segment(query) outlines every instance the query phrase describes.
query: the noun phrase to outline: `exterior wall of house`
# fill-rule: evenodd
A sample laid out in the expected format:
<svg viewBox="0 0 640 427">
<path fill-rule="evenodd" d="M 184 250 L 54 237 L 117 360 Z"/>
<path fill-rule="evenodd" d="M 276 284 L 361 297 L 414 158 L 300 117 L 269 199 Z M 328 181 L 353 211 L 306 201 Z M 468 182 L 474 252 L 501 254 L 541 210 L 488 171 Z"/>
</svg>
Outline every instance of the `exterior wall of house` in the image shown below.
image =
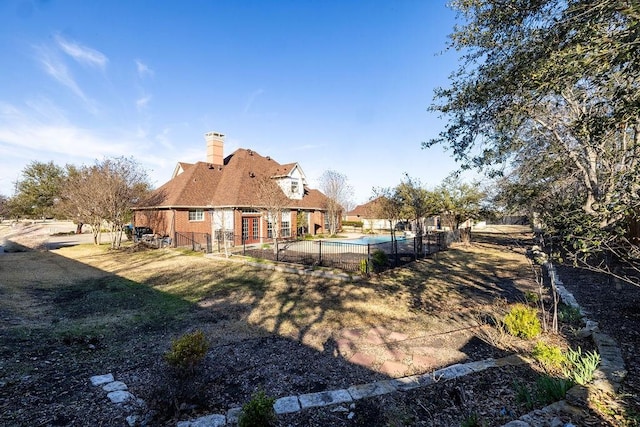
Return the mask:
<svg viewBox="0 0 640 427">
<path fill-rule="evenodd" d="M 304 195 L 304 177 L 298 167 L 295 167 L 289 176 L 278 179 L 278 183 L 281 188 L 286 195 L 291 199 L 296 200 L 301 200 Z"/>
<path fill-rule="evenodd" d="M 134 211 L 133 222 L 134 226 L 139 227 L 147 227 L 152 229 L 157 235 L 170 235 L 171 220 L 172 212 L 165 210 L 143 210 L 143 211 Z"/>
<path fill-rule="evenodd" d="M 325 227 L 324 214 L 320 211 L 314 211 L 310 212 L 309 219 L 309 234 L 313 235 L 325 233 L 326 232 Z"/>
<path fill-rule="evenodd" d="M 202 221 L 189 221 L 189 209 L 181 209 L 179 210 L 175 210 L 175 232 L 186 232 L 207 233 L 211 234 L 211 217 L 205 209 Z"/>
<path fill-rule="evenodd" d="M 172 210 L 142 210 L 134 212 L 134 226 L 139 227 L 148 227 L 153 229 L 156 234 L 173 237 L 174 232 L 183 233 L 207 233 L 213 237 L 216 229 L 221 229 L 223 224 L 225 229 L 233 232 L 235 240 L 234 245 L 242 245 L 242 225 L 243 213 L 242 209 L 215 210 L 211 211 L 203 209 L 203 221 L 189 221 L 189 209 L 174 209 Z M 304 211 L 307 216 L 310 234 L 321 234 L 327 232 L 324 225 L 325 215 L 322 211 Z M 259 237 L 264 241 L 268 241 L 268 223 L 266 215 L 259 213 L 245 213 L 244 215 L 254 217 L 259 216 Z M 288 220 L 290 224 L 290 236 L 295 237 L 297 233 L 297 210 L 291 210 L 283 213 L 283 220 Z M 214 230 L 211 229 L 214 224 Z"/>
</svg>

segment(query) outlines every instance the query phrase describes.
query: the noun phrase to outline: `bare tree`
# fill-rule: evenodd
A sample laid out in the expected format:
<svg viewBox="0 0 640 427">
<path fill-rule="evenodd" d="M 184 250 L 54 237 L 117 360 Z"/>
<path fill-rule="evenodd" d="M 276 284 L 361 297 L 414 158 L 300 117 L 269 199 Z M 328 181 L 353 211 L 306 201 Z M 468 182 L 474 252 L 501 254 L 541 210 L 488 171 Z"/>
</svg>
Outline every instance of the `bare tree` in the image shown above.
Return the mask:
<svg viewBox="0 0 640 427">
<path fill-rule="evenodd" d="M 277 249 L 276 248 L 277 239 L 280 237 L 280 233 L 283 213 L 288 210 L 290 203 L 289 199 L 275 179 L 267 177 L 257 178 L 257 198 L 259 206 L 266 216 L 267 221 L 270 226 L 271 236 L 274 246 L 274 253 Z"/>
<path fill-rule="evenodd" d="M 147 179 L 146 172 L 132 159 L 120 157 L 112 159 L 106 159 L 90 167 L 84 166 L 78 169 L 70 168 L 62 193 L 62 203 L 64 210 L 78 222 L 87 224 L 91 226 L 95 244 L 100 244 L 101 228 L 106 224 L 110 227 L 112 248 L 120 248 L 124 226 L 131 218 L 131 209 L 136 202 L 144 198 L 148 193 L 150 188 Z"/>
<path fill-rule="evenodd" d="M 102 227 L 102 216 L 95 200 L 95 196 L 100 189 L 100 182 L 92 167 L 83 166 L 79 168 L 73 167 L 68 167 L 68 174 L 62 188 L 61 195 L 60 208 L 65 214 L 68 217 L 78 224 L 86 224 L 90 226 L 93 236 L 93 240 L 96 245 L 100 244 L 100 235 Z"/>
<path fill-rule="evenodd" d="M 348 182 L 346 175 L 340 173 L 332 170 L 326 170 L 320 178 L 320 190 L 324 193 L 327 198 L 326 206 L 329 226 L 329 234 L 333 235 L 337 233 L 340 221 L 342 211 L 348 206 L 352 206 L 353 191 Z"/>
</svg>

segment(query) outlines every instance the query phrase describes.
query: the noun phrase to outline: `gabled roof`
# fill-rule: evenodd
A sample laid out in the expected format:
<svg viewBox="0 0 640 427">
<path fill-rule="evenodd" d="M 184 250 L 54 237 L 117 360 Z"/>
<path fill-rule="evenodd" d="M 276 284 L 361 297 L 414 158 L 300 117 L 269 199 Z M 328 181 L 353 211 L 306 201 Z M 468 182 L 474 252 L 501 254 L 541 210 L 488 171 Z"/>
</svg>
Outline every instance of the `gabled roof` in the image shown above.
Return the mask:
<svg viewBox="0 0 640 427">
<path fill-rule="evenodd" d="M 295 163 L 281 165 L 269 157 L 264 157 L 252 150 L 246 149 L 238 149 L 224 159 L 223 165 L 215 165 L 203 162 L 190 163 L 178 163 L 172 179 L 157 189 L 151 199 L 154 200 L 153 206 L 146 207 L 190 207 L 194 208 L 219 207 L 257 207 L 256 200 L 260 178 L 287 177 L 299 164 Z M 320 191 L 304 187 L 304 197 L 299 200 L 291 200 L 291 209 L 325 209 L 326 203 L 326 196 Z"/>
<path fill-rule="evenodd" d="M 382 196 L 374 199 L 364 204 L 359 205 L 355 207 L 352 211 L 346 213 L 346 216 L 356 216 L 364 218 L 373 218 L 377 217 L 379 206 L 380 200 Z"/>
</svg>

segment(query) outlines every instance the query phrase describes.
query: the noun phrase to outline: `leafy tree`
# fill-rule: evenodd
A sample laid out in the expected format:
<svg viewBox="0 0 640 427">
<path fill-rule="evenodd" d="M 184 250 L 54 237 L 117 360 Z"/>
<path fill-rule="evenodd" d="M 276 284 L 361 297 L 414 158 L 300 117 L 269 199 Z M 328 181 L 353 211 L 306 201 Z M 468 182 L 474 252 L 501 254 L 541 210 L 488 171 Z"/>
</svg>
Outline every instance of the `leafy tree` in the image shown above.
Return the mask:
<svg viewBox="0 0 640 427">
<path fill-rule="evenodd" d="M 392 241 L 395 241 L 395 226 L 402 217 L 403 207 L 404 207 L 402 198 L 397 187 L 395 188 L 385 187 L 387 188 L 380 187 L 373 190 L 375 202 L 372 205 L 373 212 L 369 212 L 372 217 L 386 219 L 389 223 Z"/>
<path fill-rule="evenodd" d="M 353 196 L 353 191 L 346 176 L 338 172 L 331 170 L 326 170 L 320 178 L 320 183 L 319 188 L 327 197 L 327 201 L 326 205 L 329 228 L 329 234 L 333 235 L 337 233 L 340 222 L 341 213 L 347 205 L 351 205 L 350 201 Z"/>
<path fill-rule="evenodd" d="M 403 217 L 410 219 L 415 226 L 417 249 L 419 253 L 422 253 L 422 237 L 424 233 L 424 219 L 440 213 L 440 207 L 437 202 L 433 193 L 424 188 L 418 179 L 405 175 L 405 180 L 400 183 L 396 188 L 397 194 L 402 204 L 402 212 Z"/>
<path fill-rule="evenodd" d="M 10 215 L 9 206 L 9 200 L 6 196 L 2 195 L 0 195 L 0 221 L 1 223 L 4 219 Z"/>
<path fill-rule="evenodd" d="M 573 259 L 589 266 L 591 255 L 604 252 L 618 255 L 631 252 L 614 249 L 629 246 L 625 236 L 628 230 L 627 222 L 635 216 L 640 206 L 640 111 L 638 107 L 640 100 L 640 50 L 637 45 L 640 34 L 640 4 L 633 0 L 605 0 L 597 2 L 589 0 L 514 0 L 506 3 L 500 0 L 456 0 L 451 3 L 465 21 L 451 35 L 450 48 L 462 51 L 462 65 L 451 77 L 451 87 L 437 90 L 431 110 L 441 112 L 451 120 L 439 137 L 425 143 L 424 148 L 440 142 L 447 145 L 466 168 L 477 167 L 494 174 L 507 173 L 507 194 L 515 196 L 510 202 L 535 203 L 546 219 L 547 230 Z M 523 195 L 518 189 L 527 188 Z"/>
<path fill-rule="evenodd" d="M 463 182 L 457 176 L 453 175 L 446 178 L 433 192 L 435 201 L 434 208 L 438 209 L 444 222 L 450 229 L 454 230 L 459 229 L 460 225 L 469 220 L 474 220 L 479 218 L 483 211 L 483 202 L 486 194 L 481 190 L 479 185 Z M 466 228 L 460 231 L 462 241 L 468 243 L 470 239 L 469 229 Z"/>
<path fill-rule="evenodd" d="M 14 197 L 12 197 L 9 203 L 10 210 L 14 216 L 24 216 L 32 218 L 43 218 L 55 216 L 55 208 L 60 195 L 61 186 L 64 180 L 65 174 L 64 169 L 56 165 L 52 162 L 45 163 L 43 162 L 33 161 L 23 169 L 21 176 L 16 185 L 17 191 Z"/>
</svg>

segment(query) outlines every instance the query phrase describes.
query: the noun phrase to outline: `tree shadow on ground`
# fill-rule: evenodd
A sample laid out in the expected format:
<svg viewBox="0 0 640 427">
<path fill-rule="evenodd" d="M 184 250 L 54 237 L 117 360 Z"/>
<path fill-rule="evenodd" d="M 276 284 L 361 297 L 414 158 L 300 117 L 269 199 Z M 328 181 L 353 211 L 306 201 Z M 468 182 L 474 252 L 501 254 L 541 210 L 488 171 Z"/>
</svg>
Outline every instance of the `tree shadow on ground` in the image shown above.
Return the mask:
<svg viewBox="0 0 640 427">
<path fill-rule="evenodd" d="M 157 419 L 157 425 L 174 424 L 177 418 L 184 419 L 208 412 L 224 413 L 231 407 L 243 405 L 259 388 L 276 397 L 335 389 L 390 378 L 374 369 L 350 362 L 339 343 L 339 332 L 355 328 L 362 331 L 382 325 L 395 328 L 407 323 L 403 310 L 415 321 L 432 315 L 424 306 L 411 306 L 425 290 L 414 279 L 387 276 L 381 281 L 341 282 L 264 270 L 235 263 L 186 256 L 162 249 L 135 257 L 125 252 L 85 256 L 81 262 L 49 252 L 0 255 L 0 269 L 7 278 L 0 290 L 5 297 L 0 305 L 0 317 L 8 320 L 0 331 L 3 344 L 0 354 L 6 362 L 0 396 L 7 419 L 18 425 L 54 424 L 56 419 L 85 424 L 100 424 L 107 417 L 116 424 L 123 424 L 126 411 L 107 402 L 102 390 L 89 386 L 89 376 L 111 372 L 137 395 L 153 403 L 159 382 L 167 380 L 162 356 L 174 338 L 194 329 L 202 329 L 212 344 L 192 390 L 205 394 L 170 413 L 171 419 Z M 471 270 L 460 262 L 453 277 L 461 282 L 448 295 L 457 294 L 460 302 L 473 297 L 489 304 L 493 298 L 506 298 L 495 284 L 483 286 L 484 278 L 463 279 Z M 462 355 L 459 361 L 474 360 L 496 352 L 490 344 L 471 337 L 456 344 Z M 306 425 L 355 425 L 346 418 L 309 411 L 319 417 Z M 357 420 L 389 420 L 391 413 L 386 409 L 366 412 L 367 403 L 361 403 L 365 410 Z M 446 291 L 432 299 L 442 312 L 468 322 L 467 314 L 447 312 Z M 392 351 L 398 341 L 382 341 L 379 347 Z M 470 295 L 463 284 L 468 282 L 480 289 Z M 418 262 L 417 274 L 428 273 Z M 109 265 L 104 269 L 93 267 L 89 263 Z M 155 265 L 159 259 L 168 264 Z"/>
</svg>

